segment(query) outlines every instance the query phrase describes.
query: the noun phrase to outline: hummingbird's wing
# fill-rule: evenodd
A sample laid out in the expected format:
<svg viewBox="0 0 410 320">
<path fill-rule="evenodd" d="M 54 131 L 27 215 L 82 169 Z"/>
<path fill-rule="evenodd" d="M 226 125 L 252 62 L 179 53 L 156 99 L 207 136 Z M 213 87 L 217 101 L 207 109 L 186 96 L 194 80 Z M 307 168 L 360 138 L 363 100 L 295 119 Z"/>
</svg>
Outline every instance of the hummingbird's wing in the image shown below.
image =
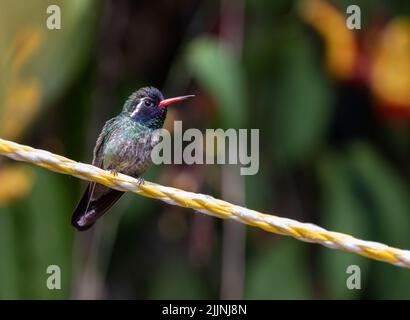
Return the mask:
<svg viewBox="0 0 410 320">
<path fill-rule="evenodd" d="M 122 196 L 124 192 L 118 191 L 90 181 L 81 199 L 73 213 L 71 221 L 72 225 L 80 231 L 86 230 L 92 226 L 98 218 L 99 218 Z M 94 151 L 93 165 L 104 169 L 104 161 L 103 149 L 102 147 L 104 143 L 110 136 L 115 129 L 115 117 L 106 123 L 97 141 Z"/>
</svg>

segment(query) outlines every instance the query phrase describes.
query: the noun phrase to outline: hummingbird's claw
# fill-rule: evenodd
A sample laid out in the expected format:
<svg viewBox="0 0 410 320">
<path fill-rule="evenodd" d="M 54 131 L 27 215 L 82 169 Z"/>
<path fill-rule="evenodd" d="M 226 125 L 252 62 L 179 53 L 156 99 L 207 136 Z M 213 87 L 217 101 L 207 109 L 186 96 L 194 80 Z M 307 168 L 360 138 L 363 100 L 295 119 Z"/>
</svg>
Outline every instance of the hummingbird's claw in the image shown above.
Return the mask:
<svg viewBox="0 0 410 320">
<path fill-rule="evenodd" d="M 115 169 L 111 169 L 110 172 L 112 175 L 117 176 L 118 175 L 118 171 Z"/>
<path fill-rule="evenodd" d="M 138 185 L 144 185 L 145 181 L 146 180 L 142 177 L 138 177 L 137 180 Z"/>
</svg>

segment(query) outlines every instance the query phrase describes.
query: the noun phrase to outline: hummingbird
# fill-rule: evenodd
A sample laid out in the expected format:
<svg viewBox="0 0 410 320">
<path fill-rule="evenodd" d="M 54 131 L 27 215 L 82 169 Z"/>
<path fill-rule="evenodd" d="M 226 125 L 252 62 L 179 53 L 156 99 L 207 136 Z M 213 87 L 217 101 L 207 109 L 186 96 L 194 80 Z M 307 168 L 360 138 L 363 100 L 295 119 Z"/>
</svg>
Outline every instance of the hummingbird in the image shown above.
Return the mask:
<svg viewBox="0 0 410 320">
<path fill-rule="evenodd" d="M 144 87 L 131 94 L 125 103 L 120 114 L 106 122 L 97 140 L 93 154 L 93 165 L 106 170 L 110 170 L 113 174 L 122 173 L 137 178 L 141 184 L 144 180 L 142 176 L 152 163 L 151 152 L 160 139 L 159 131 L 163 126 L 167 113 L 167 105 L 193 97 L 193 95 L 182 96 L 166 99 L 160 91 L 153 87 Z M 89 182 L 87 187 L 72 216 L 71 222 L 74 227 L 80 231 L 87 230 L 120 199 L 124 192 L 115 190 L 95 182 Z"/>
</svg>

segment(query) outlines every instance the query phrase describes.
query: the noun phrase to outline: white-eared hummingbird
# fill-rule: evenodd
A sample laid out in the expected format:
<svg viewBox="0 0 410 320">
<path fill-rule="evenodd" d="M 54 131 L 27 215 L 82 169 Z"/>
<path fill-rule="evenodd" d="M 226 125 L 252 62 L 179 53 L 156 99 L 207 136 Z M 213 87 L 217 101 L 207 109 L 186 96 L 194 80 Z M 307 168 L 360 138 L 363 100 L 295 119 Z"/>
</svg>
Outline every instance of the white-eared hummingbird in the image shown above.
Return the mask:
<svg viewBox="0 0 410 320">
<path fill-rule="evenodd" d="M 94 149 L 93 165 L 115 173 L 119 172 L 140 179 L 143 184 L 142 175 L 152 163 L 151 152 L 154 146 L 158 143 L 160 138 L 158 129 L 162 128 L 166 117 L 168 105 L 194 96 L 191 95 L 165 99 L 161 92 L 153 87 L 144 87 L 133 93 L 124 104 L 122 113 L 106 122 L 99 136 Z M 72 216 L 72 225 L 81 231 L 89 228 L 125 193 L 94 182 L 90 182 Z"/>
</svg>

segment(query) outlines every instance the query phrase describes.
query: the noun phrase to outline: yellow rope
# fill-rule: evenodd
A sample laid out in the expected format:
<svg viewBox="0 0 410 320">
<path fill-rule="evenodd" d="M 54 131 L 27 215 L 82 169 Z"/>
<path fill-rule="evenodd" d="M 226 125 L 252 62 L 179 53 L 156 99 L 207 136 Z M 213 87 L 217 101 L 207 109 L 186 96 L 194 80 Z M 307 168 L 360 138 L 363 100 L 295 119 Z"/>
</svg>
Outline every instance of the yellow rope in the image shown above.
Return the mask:
<svg viewBox="0 0 410 320">
<path fill-rule="evenodd" d="M 114 175 L 109 172 L 87 164 L 79 163 L 67 158 L 42 150 L 36 149 L 9 141 L 0 139 L 0 154 L 21 161 L 25 161 L 59 173 L 71 175 L 85 180 L 94 181 L 112 188 L 124 191 L 130 191 L 140 195 L 161 200 L 171 204 L 194 209 L 199 212 L 225 219 L 232 219 L 242 223 L 257 227 L 270 232 L 291 236 L 301 241 L 318 243 L 328 247 L 358 254 L 370 258 L 386 262 L 403 267 L 410 268 L 410 251 L 394 248 L 380 243 L 358 239 L 346 234 L 329 231 L 315 225 L 272 215 L 265 214 L 220 200 L 207 195 L 189 192 L 148 182 L 140 185 L 136 179 L 122 174 Z"/>
</svg>

